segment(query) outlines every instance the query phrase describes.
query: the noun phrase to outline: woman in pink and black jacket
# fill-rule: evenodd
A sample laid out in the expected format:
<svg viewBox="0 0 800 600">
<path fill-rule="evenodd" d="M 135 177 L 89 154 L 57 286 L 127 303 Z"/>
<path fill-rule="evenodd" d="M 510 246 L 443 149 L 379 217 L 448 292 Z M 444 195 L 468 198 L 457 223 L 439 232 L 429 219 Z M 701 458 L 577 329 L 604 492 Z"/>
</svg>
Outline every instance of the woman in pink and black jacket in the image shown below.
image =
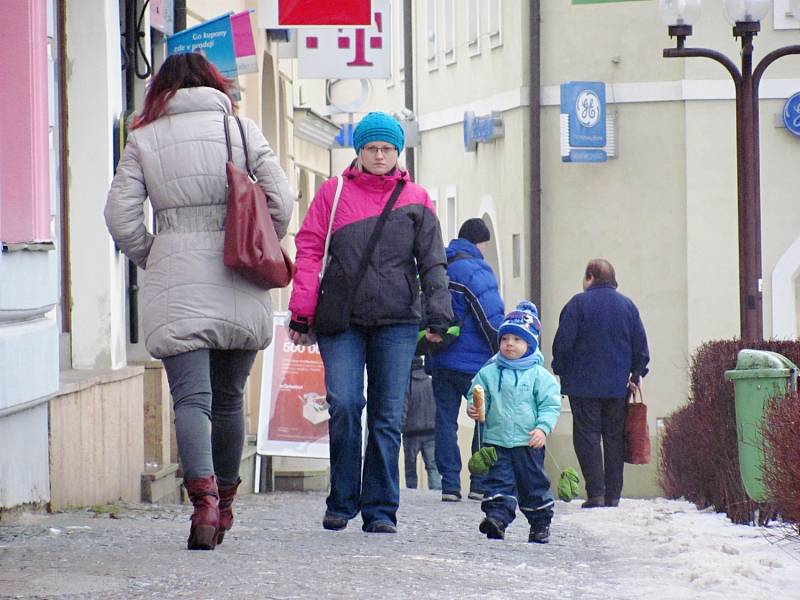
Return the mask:
<svg viewBox="0 0 800 600">
<path fill-rule="evenodd" d="M 428 340 L 437 341 L 453 319 L 440 226 L 427 191 L 410 181 L 409 174 L 398 166 L 398 155 L 404 148 L 404 134 L 397 120 L 384 113 L 374 112 L 366 115 L 354 130 L 353 141 L 358 157 L 343 173 L 339 199 L 333 218 L 327 269 L 338 268 L 349 281 L 355 280 L 369 239 L 396 186 L 402 185 L 360 282 L 353 293 L 348 330 L 334 335 L 315 335 L 314 324 L 326 238 L 339 178 L 328 179 L 319 189 L 297 235 L 296 273 L 289 307 L 291 312 L 290 335 L 295 344 L 311 344 L 317 340 L 325 368 L 325 377 L 330 413 L 331 488 L 322 527 L 341 531 L 360 511 L 365 532 L 395 533 L 399 493 L 399 455 L 404 398 L 424 301 Z M 368 439 L 362 474 L 361 455 L 361 416 L 364 406 L 364 367 L 369 381 L 366 396 Z"/>
</svg>

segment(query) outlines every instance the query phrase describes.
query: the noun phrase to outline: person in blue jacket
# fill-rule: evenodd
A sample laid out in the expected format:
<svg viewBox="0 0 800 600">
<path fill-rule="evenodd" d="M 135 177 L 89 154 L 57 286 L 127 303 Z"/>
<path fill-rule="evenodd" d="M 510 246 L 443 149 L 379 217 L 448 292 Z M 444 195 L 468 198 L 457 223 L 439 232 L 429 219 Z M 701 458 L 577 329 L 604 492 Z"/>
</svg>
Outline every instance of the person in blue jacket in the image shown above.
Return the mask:
<svg viewBox="0 0 800 600">
<path fill-rule="evenodd" d="M 553 431 L 561 411 L 561 394 L 558 382 L 543 366 L 543 355 L 538 350 L 541 327 L 536 306 L 526 300 L 518 304 L 515 310 L 508 314 L 499 329 L 500 348 L 498 355 L 478 372 L 469 393 L 468 415 L 475 420 L 479 415 L 473 403 L 476 384 L 482 385 L 484 392 L 485 428 L 482 441 L 485 448 L 493 448 L 497 459 L 491 466 L 484 480 L 486 491 L 481 507 L 486 516 L 478 529 L 490 539 L 503 539 L 508 525 L 515 519 L 517 505 L 530 524 L 529 542 L 547 543 L 553 514 L 554 498 L 550 488 L 550 480 L 544 468 L 546 436 Z"/>
<path fill-rule="evenodd" d="M 499 292 L 497 279 L 489 264 L 484 260 L 482 252 L 490 239 L 490 231 L 481 218 L 470 218 L 463 223 L 458 233 L 458 238 L 452 240 L 446 250 L 448 264 L 447 271 L 453 311 L 456 322 L 460 325 L 460 333 L 448 347 L 437 351 L 435 344 L 430 346 L 429 362 L 436 404 L 436 441 L 435 450 L 438 470 L 442 478 L 442 501 L 453 502 L 461 501 L 461 475 L 462 462 L 457 438 L 458 420 L 462 397 L 466 397 L 473 377 L 489 358 L 497 352 L 497 329 L 503 320 L 504 304 Z M 469 498 L 481 500 L 484 493 L 481 476 L 471 475 Z M 478 427 L 476 427 L 472 445 L 473 452 L 478 449 Z"/>
<path fill-rule="evenodd" d="M 568 396 L 573 416 L 573 444 L 586 484 L 587 500 L 582 504 L 583 508 L 618 506 L 623 484 L 624 454 L 624 426 L 628 391 L 648 373 L 649 352 L 645 330 L 637 308 L 631 300 L 617 291 L 617 283 L 613 266 L 606 259 L 593 259 L 586 266 L 583 284 L 584 291 L 572 297 L 562 310 L 553 344 L 552 370 L 560 377 L 562 393 Z"/>
</svg>

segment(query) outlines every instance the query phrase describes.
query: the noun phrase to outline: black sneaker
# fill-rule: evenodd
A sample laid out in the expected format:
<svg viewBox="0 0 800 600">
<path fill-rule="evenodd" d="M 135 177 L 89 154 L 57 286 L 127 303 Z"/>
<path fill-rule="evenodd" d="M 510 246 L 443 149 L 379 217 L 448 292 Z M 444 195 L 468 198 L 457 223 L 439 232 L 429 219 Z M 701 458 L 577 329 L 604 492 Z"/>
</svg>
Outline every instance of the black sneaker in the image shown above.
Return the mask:
<svg viewBox="0 0 800 600">
<path fill-rule="evenodd" d="M 471 490 L 468 495 L 468 498 L 472 500 L 482 501 L 484 497 L 484 492 Z"/>
<path fill-rule="evenodd" d="M 397 533 L 397 529 L 392 523 L 385 521 L 379 521 L 370 524 L 364 527 L 364 531 L 368 533 L 384 533 L 393 534 Z"/>
<path fill-rule="evenodd" d="M 605 496 L 605 506 L 608 507 L 618 507 L 620 499 L 618 498 Z"/>
<path fill-rule="evenodd" d="M 536 543 L 545 544 L 549 542 L 549 525 L 542 524 L 532 525 L 531 527 L 528 540 L 529 543 Z"/>
<path fill-rule="evenodd" d="M 460 491 L 443 491 L 441 497 L 443 502 L 461 502 L 462 498 Z"/>
<path fill-rule="evenodd" d="M 345 529 L 348 524 L 348 519 L 340 516 L 326 514 L 323 519 L 323 528 L 327 530 L 335 531 L 339 531 Z"/>
<path fill-rule="evenodd" d="M 485 517 L 479 525 L 479 531 L 487 536 L 488 539 L 504 539 L 505 531 L 505 525 L 501 522 L 491 517 Z"/>
</svg>

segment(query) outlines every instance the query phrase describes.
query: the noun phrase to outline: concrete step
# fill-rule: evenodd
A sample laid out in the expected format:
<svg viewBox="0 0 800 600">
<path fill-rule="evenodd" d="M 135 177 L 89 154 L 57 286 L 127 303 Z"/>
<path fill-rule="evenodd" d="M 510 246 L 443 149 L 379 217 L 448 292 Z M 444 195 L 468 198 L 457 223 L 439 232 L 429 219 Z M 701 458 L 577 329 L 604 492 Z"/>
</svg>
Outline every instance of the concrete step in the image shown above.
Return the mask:
<svg viewBox="0 0 800 600">
<path fill-rule="evenodd" d="M 182 480 L 177 474 L 178 468 L 177 464 L 172 463 L 167 465 L 161 465 L 153 467 L 147 467 L 141 476 L 142 502 L 163 504 L 168 503 L 180 503 L 182 500 Z"/>
<path fill-rule="evenodd" d="M 275 491 L 327 491 L 329 484 L 329 475 L 328 469 L 322 469 L 318 470 L 286 471 L 274 471 Z"/>
</svg>

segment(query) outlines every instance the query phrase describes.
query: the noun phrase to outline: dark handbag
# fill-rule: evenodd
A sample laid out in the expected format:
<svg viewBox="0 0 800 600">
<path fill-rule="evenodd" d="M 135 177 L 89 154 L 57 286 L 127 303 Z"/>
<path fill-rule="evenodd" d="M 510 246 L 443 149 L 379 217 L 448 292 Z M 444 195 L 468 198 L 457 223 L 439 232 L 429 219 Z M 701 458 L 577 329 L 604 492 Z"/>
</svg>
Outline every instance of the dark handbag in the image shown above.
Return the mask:
<svg viewBox="0 0 800 600">
<path fill-rule="evenodd" d="M 649 464 L 651 451 L 649 433 L 649 428 L 647 420 L 647 408 L 643 401 L 639 386 L 629 393 L 627 409 L 624 426 L 625 450 L 625 462 L 631 464 Z"/>
<path fill-rule="evenodd" d="M 223 117 L 227 150 L 226 168 L 228 203 L 225 225 L 223 263 L 257 286 L 267 289 L 286 287 L 292 279 L 295 269 L 294 263 L 280 244 L 273 224 L 265 194 L 258 184 L 257 179 L 250 167 L 246 138 L 240 118 L 235 117 L 241 136 L 245 159 L 245 171 L 233 163 L 227 114 Z"/>
<path fill-rule="evenodd" d="M 349 329 L 353 298 L 363 278 L 368 265 L 389 214 L 405 184 L 405 180 L 400 180 L 395 187 L 382 212 L 369 239 L 359 265 L 358 271 L 353 279 L 350 278 L 339 261 L 333 256 L 323 262 L 324 273 L 320 285 L 313 326 L 314 333 L 327 336 L 341 333 Z M 329 241 L 336 206 L 341 187 L 338 187 L 329 223 L 329 234 L 326 240 L 326 248 Z"/>
</svg>

